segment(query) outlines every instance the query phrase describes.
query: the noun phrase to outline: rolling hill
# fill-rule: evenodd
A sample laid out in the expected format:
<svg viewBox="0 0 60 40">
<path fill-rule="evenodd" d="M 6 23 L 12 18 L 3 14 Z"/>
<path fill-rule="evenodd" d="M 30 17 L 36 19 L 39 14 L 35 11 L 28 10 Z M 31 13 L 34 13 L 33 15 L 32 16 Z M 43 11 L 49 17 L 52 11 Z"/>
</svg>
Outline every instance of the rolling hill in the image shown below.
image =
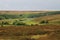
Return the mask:
<svg viewBox="0 0 60 40">
<path fill-rule="evenodd" d="M 20 22 L 22 22 L 29 25 L 34 24 L 35 25 L 35 24 L 40 24 L 41 21 L 48 21 L 49 23 L 51 23 L 51 24 L 55 24 L 55 23 L 60 24 L 60 11 L 18 11 L 16 12 L 16 11 L 5 11 L 4 12 L 2 11 L 2 12 L 0 11 L 1 14 L 0 14 L 0 21 L 2 20 L 5 21 L 5 20 L 8 20 L 6 22 L 11 22 L 13 24 L 15 22 L 20 24 Z M 14 13 L 16 13 L 14 14 Z M 16 19 L 18 19 L 16 20 Z M 18 15 L 19 14 L 19 15 Z M 32 19 L 32 20 L 31 19 Z M 17 22 L 16 21 L 17 21 Z M 1 22 L 0 22 L 1 23 Z M 10 24 L 11 25 L 11 24 Z"/>
<path fill-rule="evenodd" d="M 6 18 L 4 19 L 8 19 L 13 18 L 11 19 L 15 18 L 13 19 L 20 18 L 33 18 L 46 16 L 53 15 L 60 14 L 60 11 L 47 11 L 49 12 L 41 11 L 35 11 L 37 12 L 33 11 L 27 11 L 29 12 L 25 11 L 21 11 L 23 12 L 17 11 L 19 12 L 11 11 L 13 12 L 7 11 L 3 11 L 1 12 L 0 10 L 0 18 L 2 19 Z"/>
<path fill-rule="evenodd" d="M 60 15 L 60 11 L 22 11 L 24 12 L 20 11 L 0 11 L 0 40 L 60 40 Z M 42 20 L 43 22 L 43 24 L 44 25 L 39 25 Z M 47 20 L 49 22 L 46 23 L 43 21 L 46 21 Z M 46 24 L 45 26 L 44 23 Z M 57 25 L 58 23 L 59 25 Z M 51 24 L 52 24 L 52 25 L 51 26 Z"/>
</svg>

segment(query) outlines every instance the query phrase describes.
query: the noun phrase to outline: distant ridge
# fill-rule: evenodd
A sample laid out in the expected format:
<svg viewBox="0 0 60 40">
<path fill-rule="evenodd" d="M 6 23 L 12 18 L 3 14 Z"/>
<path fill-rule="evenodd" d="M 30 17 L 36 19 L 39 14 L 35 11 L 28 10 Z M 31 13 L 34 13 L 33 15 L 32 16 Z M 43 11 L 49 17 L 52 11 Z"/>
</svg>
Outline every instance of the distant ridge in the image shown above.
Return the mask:
<svg viewBox="0 0 60 40">
<path fill-rule="evenodd" d="M 43 10 L 37 11 L 39 10 L 35 11 L 29 10 L 27 11 L 26 9 L 26 11 L 14 10 L 0 10 L 0 14 L 29 14 L 36 13 L 34 14 L 39 13 L 51 12 L 58 11 L 56 10 L 45 10 L 41 11 Z"/>
</svg>

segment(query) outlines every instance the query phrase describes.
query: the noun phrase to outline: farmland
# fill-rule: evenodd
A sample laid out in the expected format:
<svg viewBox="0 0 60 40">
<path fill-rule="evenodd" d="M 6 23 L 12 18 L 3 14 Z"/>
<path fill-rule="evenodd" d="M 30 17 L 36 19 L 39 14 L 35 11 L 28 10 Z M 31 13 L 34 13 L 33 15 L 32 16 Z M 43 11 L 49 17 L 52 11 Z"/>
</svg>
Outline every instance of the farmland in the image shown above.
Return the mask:
<svg viewBox="0 0 60 40">
<path fill-rule="evenodd" d="M 0 40 L 60 40 L 60 11 L 0 11 Z"/>
</svg>

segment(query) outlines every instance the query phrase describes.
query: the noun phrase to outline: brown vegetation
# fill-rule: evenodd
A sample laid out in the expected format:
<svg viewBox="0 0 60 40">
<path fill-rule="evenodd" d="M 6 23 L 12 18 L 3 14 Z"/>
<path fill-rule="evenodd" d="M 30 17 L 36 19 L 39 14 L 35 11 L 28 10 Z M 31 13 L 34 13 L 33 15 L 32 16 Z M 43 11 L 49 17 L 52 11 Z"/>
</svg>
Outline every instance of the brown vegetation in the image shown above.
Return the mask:
<svg viewBox="0 0 60 40">
<path fill-rule="evenodd" d="M 0 39 L 3 38 L 3 39 L 6 38 L 6 40 L 9 38 L 12 38 L 18 40 L 59 40 L 60 36 L 60 25 L 41 25 L 39 26 L 12 26 L 4 27 L 0 27 Z M 40 39 L 31 39 L 31 37 L 28 37 L 32 35 L 32 36 L 35 35 L 44 35 L 47 34 L 49 36 L 38 38 Z M 6 37 L 5 38 L 5 36 L 6 36 Z"/>
</svg>

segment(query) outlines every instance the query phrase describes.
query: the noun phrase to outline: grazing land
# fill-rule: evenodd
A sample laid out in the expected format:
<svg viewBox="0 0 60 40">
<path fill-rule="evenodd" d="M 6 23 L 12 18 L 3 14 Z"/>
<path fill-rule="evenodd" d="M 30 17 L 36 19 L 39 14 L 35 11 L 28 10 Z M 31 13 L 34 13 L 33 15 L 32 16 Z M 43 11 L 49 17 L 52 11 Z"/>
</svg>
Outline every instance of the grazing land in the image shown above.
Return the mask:
<svg viewBox="0 0 60 40">
<path fill-rule="evenodd" d="M 0 40 L 60 40 L 60 11 L 0 11 Z"/>
</svg>

